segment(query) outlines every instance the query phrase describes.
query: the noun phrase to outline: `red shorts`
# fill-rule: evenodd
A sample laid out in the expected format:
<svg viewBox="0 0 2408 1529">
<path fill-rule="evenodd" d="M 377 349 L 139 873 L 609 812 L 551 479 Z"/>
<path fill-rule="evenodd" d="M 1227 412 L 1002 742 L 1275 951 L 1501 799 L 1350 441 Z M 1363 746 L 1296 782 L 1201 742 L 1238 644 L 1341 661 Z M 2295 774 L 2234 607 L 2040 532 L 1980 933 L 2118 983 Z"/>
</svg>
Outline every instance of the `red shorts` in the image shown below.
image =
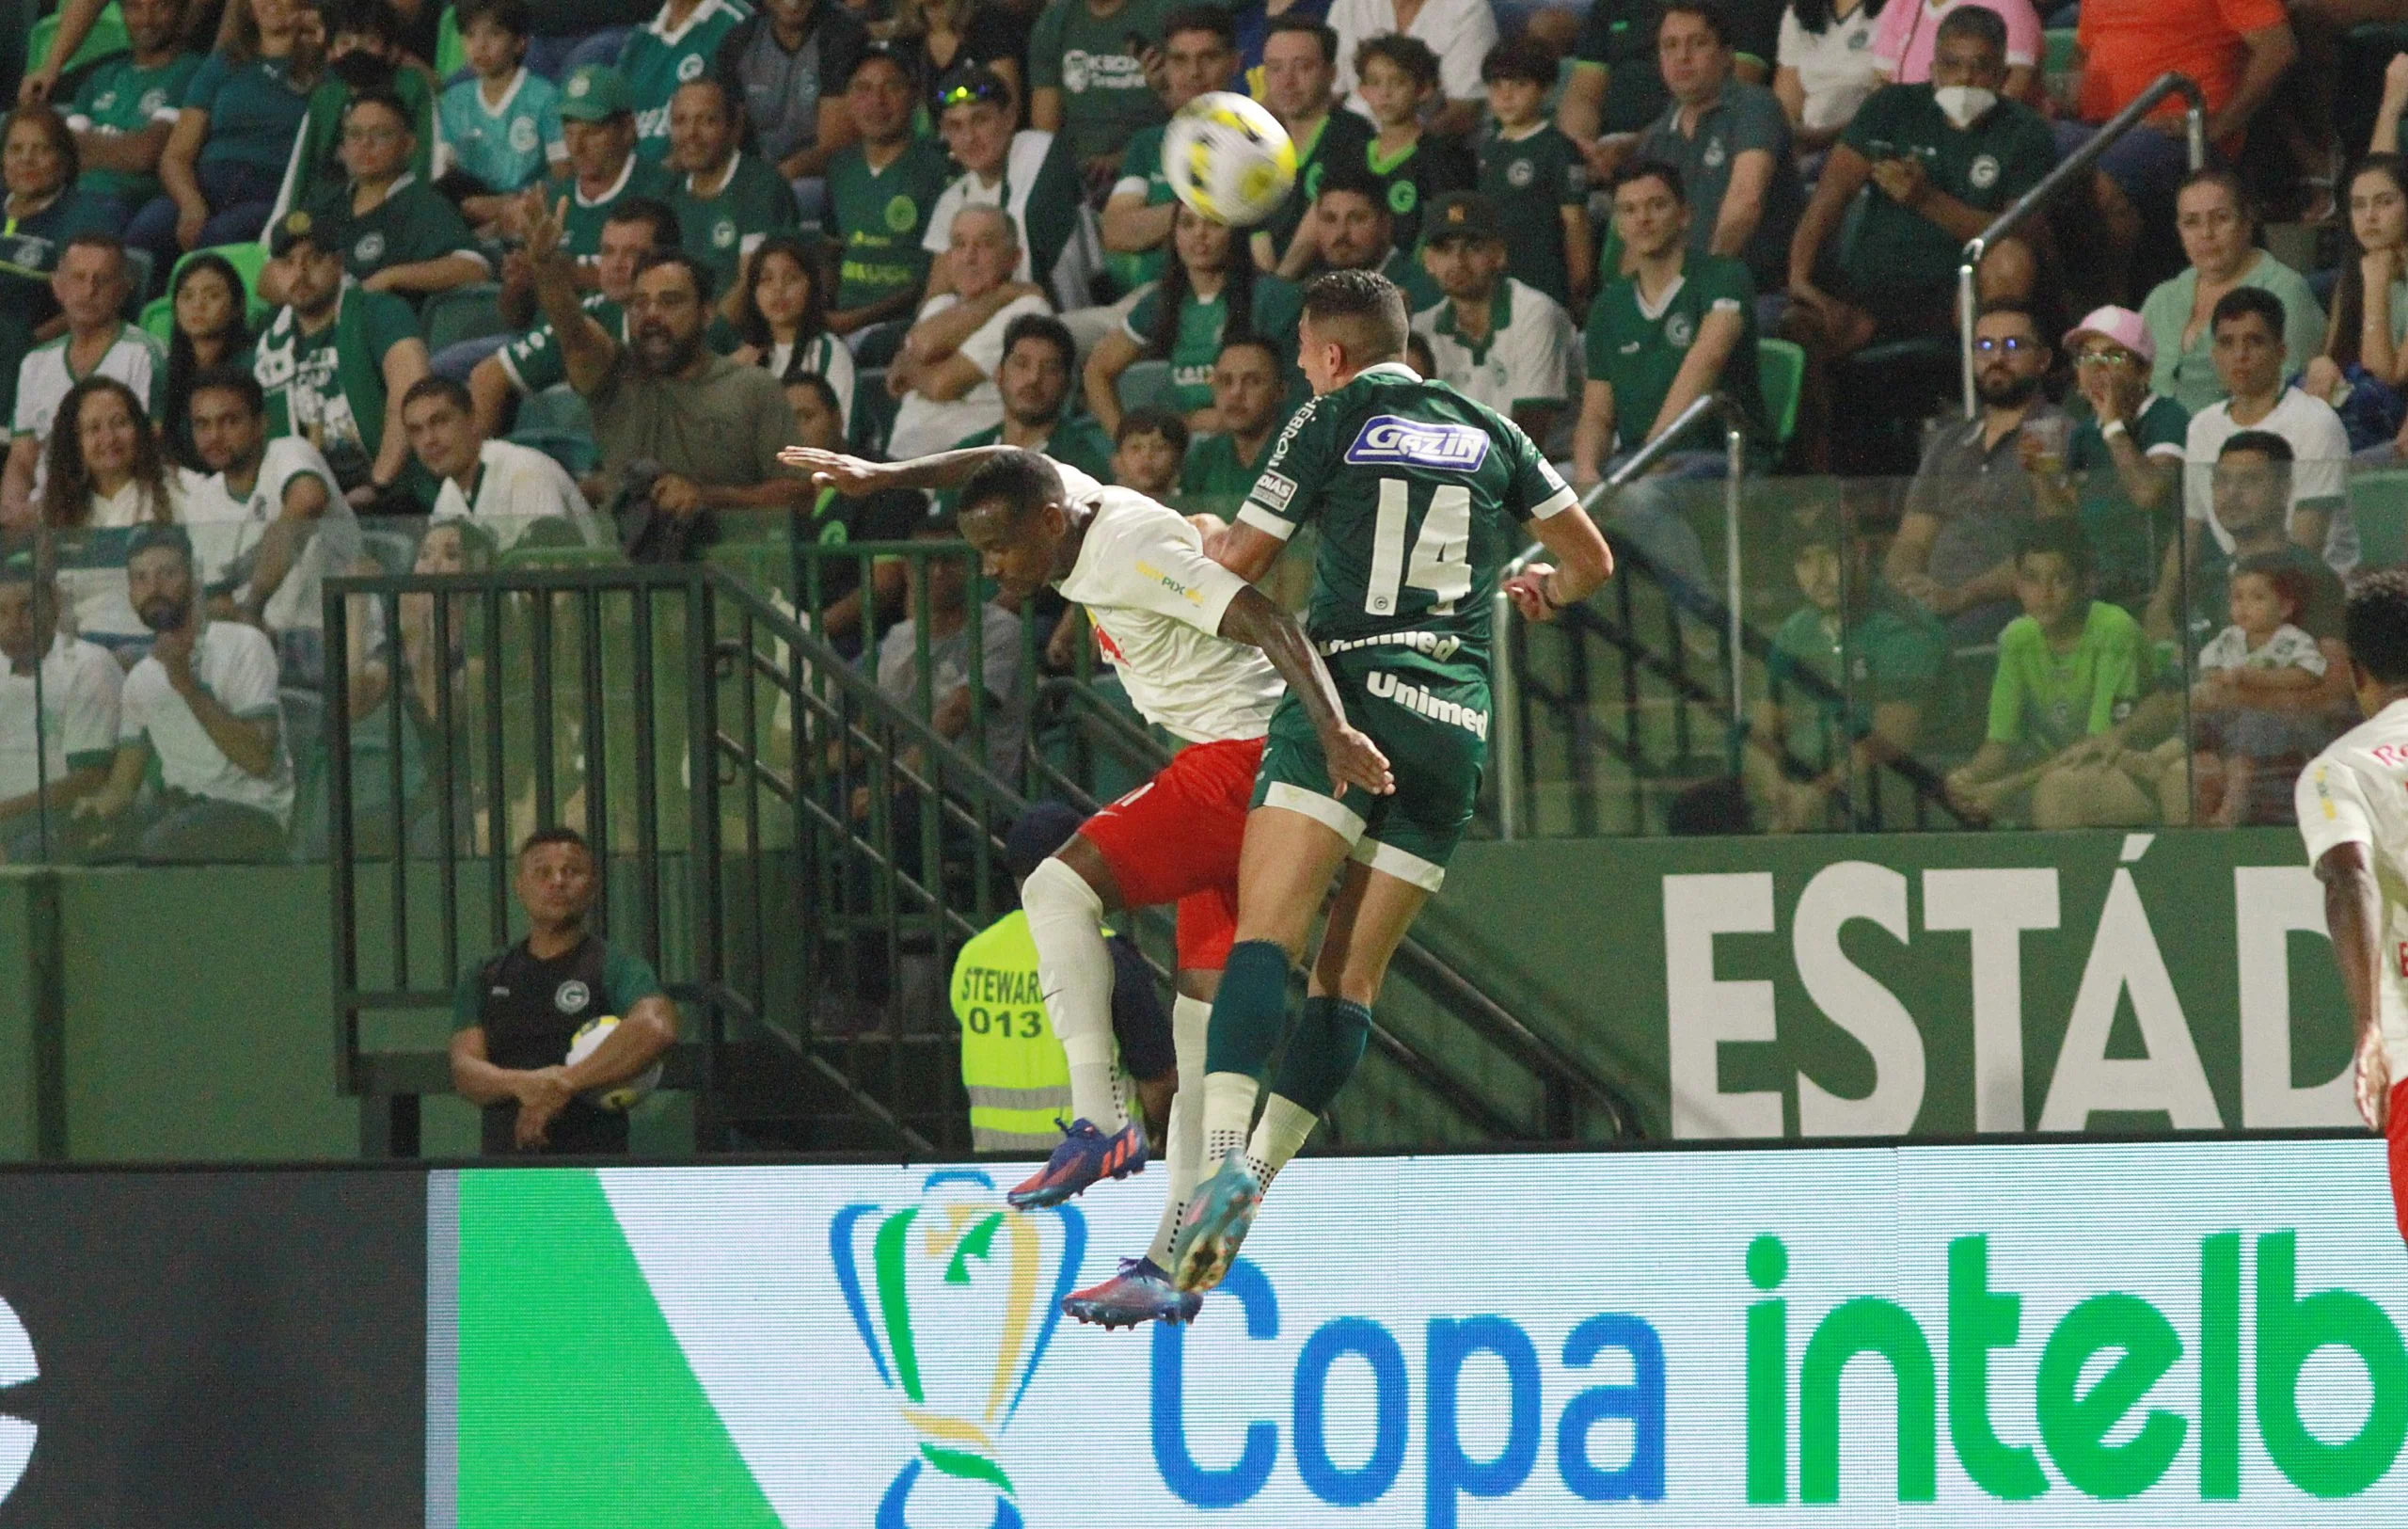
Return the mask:
<svg viewBox="0 0 2408 1529">
<path fill-rule="evenodd" d="M 1264 744 L 1260 738 L 1192 745 L 1181 752 L 1151 780 L 1098 811 L 1079 830 L 1101 853 L 1128 907 L 1177 904 L 1177 965 L 1183 970 L 1220 970 L 1234 941 L 1239 864 L 1246 818 Z"/>
<path fill-rule="evenodd" d="M 2388 1169 L 2397 1221 L 2403 1239 L 2408 1241 L 2408 1078 L 2392 1084 L 2386 1126 Z"/>
</svg>

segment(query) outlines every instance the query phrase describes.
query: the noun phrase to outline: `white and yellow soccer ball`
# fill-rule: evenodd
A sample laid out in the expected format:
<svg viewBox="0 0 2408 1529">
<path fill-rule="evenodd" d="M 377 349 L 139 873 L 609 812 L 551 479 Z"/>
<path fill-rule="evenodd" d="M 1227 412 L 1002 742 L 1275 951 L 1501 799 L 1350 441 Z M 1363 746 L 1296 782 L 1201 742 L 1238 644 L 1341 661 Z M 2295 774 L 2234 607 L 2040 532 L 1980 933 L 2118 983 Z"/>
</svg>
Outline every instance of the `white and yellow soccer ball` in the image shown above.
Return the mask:
<svg viewBox="0 0 2408 1529">
<path fill-rule="evenodd" d="M 626 1112 L 657 1090 L 662 1078 L 662 1062 L 657 1061 L 643 1073 L 610 1087 L 588 1090 L 579 1096 L 589 1105 L 607 1111 Z M 603 1015 L 589 1021 L 576 1031 L 564 1063 L 572 1067 L 590 1057 L 620 1023 L 618 1015 Z"/>
<path fill-rule="evenodd" d="M 1297 176 L 1297 154 L 1289 135 L 1269 110 L 1244 94 L 1212 91 L 1196 99 L 1174 116 L 1164 133 L 1163 171 L 1177 197 L 1204 218 L 1240 229 L 1268 217 L 1288 195 Z"/>
</svg>

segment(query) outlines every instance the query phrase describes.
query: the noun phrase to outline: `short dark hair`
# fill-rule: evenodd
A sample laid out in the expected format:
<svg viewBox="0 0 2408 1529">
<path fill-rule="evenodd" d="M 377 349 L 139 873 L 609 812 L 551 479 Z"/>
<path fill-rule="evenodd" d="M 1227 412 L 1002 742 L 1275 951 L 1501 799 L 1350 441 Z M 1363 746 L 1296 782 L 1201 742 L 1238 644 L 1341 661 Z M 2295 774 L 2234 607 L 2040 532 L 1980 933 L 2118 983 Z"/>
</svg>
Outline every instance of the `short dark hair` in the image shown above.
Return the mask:
<svg viewBox="0 0 2408 1529">
<path fill-rule="evenodd" d="M 1618 168 L 1608 183 L 1609 197 L 1615 195 L 1625 185 L 1648 179 L 1659 180 L 1668 187 L 1677 203 L 1687 206 L 1687 199 L 1683 173 L 1678 166 L 1661 158 L 1640 157 L 1626 162 Z"/>
<path fill-rule="evenodd" d="M 781 379 L 781 386 L 785 389 L 803 388 L 814 392 L 830 411 L 842 420 L 843 407 L 833 385 L 821 374 L 809 372 L 794 373 Z"/>
<path fill-rule="evenodd" d="M 2035 520 L 2016 538 L 2015 564 L 2019 573 L 2025 558 L 2036 555 L 2056 555 L 2065 558 L 2077 576 L 2086 581 L 2092 567 L 2091 549 L 2078 520 L 2067 517 Z"/>
<path fill-rule="evenodd" d="M 1385 188 L 1365 164 L 1341 161 L 1328 167 L 1317 190 L 1316 199 L 1336 193 L 1347 193 L 1360 196 L 1370 201 L 1382 215 L 1391 215 Z"/>
<path fill-rule="evenodd" d="M 1978 5 L 1965 5 L 1952 11 L 1941 22 L 1934 34 L 1935 45 L 1952 37 L 1965 37 L 1999 53 L 2003 59 L 2008 46 L 2008 31 L 2004 18 L 1997 12 Z"/>
<path fill-rule="evenodd" d="M 193 379 L 186 392 L 187 400 L 203 392 L 214 390 L 233 392 L 241 399 L 247 412 L 256 417 L 264 415 L 264 391 L 250 367 L 219 365 L 201 370 Z"/>
<path fill-rule="evenodd" d="M 1526 33 L 1494 46 L 1481 61 L 1481 78 L 1484 84 L 1512 79 L 1551 88 L 1559 76 L 1559 64 L 1553 52 L 1540 40 Z"/>
<path fill-rule="evenodd" d="M 1324 63 L 1334 69 L 1339 59 L 1340 40 L 1335 28 L 1316 19 L 1296 15 L 1283 15 L 1270 22 L 1264 35 L 1266 44 L 1270 38 L 1288 33 L 1307 33 L 1314 37 L 1320 46 Z"/>
<path fill-rule="evenodd" d="M 2236 172 L 2221 166 L 2210 165 L 2188 174 L 2178 186 L 2177 195 L 2201 185 L 2211 185 L 2224 190 L 2232 200 L 2243 219 L 2255 224 L 2257 214 L 2254 199 L 2244 180 Z"/>
<path fill-rule="evenodd" d="M 2353 582 L 2345 606 L 2344 637 L 2353 661 L 2377 682 L 2388 686 L 2408 684 L 2408 568 L 2390 568 L 2362 575 Z"/>
<path fill-rule="evenodd" d="M 988 460 L 966 480 L 955 502 L 957 515 L 996 504 L 1008 510 L 1008 518 L 1015 523 L 1048 502 L 1060 502 L 1066 494 L 1062 481 L 1053 463 L 1040 453 L 1015 449 Z"/>
<path fill-rule="evenodd" d="M 77 232 L 68 239 L 61 247 L 61 258 L 69 250 L 80 247 L 101 249 L 110 253 L 118 258 L 121 275 L 125 274 L 127 249 L 125 244 L 117 234 L 103 230 L 93 229 Z M 238 293 L 237 305 L 242 300 Z"/>
<path fill-rule="evenodd" d="M 1002 355 L 1006 358 L 1023 340 L 1034 339 L 1054 345 L 1061 356 L 1066 372 L 1075 372 L 1077 364 L 1076 342 L 1066 325 L 1057 317 L 1050 313 L 1025 313 L 1011 321 L 1005 332 Z"/>
<path fill-rule="evenodd" d="M 522 39 L 531 37 L 532 21 L 529 0 L 465 0 L 457 6 L 457 26 L 464 34 L 471 23 L 479 19 L 489 19 L 506 32 Z"/>
<path fill-rule="evenodd" d="M 2044 345 L 2048 345 L 2048 327 L 2044 326 L 2034 304 L 2021 298 L 1996 298 L 1983 302 L 1977 317 L 1984 318 L 1995 315 L 2011 315 L 2024 318 Z"/>
<path fill-rule="evenodd" d="M 412 384 L 404 395 L 403 404 L 404 410 L 411 405 L 428 398 L 441 398 L 449 403 L 473 420 L 475 411 L 472 396 L 466 387 L 454 379 L 437 374 L 430 374 Z"/>
<path fill-rule="evenodd" d="M 340 116 L 346 120 L 360 108 L 366 106 L 376 106 L 391 112 L 403 125 L 405 132 L 415 135 L 417 127 L 410 109 L 391 89 L 372 88 L 356 91 L 341 108 Z"/>
<path fill-rule="evenodd" d="M 1668 0 L 1659 12 L 1658 27 L 1660 31 L 1661 20 L 1674 14 L 1693 15 L 1703 21 L 1722 48 L 1729 49 L 1734 45 L 1733 30 L 1728 14 L 1716 0 Z"/>
<path fill-rule="evenodd" d="M 681 247 L 656 247 L 639 261 L 635 275 L 639 279 L 654 269 L 673 264 L 688 273 L 696 290 L 699 302 L 706 309 L 716 296 L 714 277 L 711 269 Z"/>
<path fill-rule="evenodd" d="M 706 70 L 702 73 L 678 83 L 672 94 L 695 86 L 708 87 L 721 94 L 722 110 L 726 113 L 731 122 L 740 122 L 744 117 L 745 107 L 743 100 L 723 76 Z"/>
<path fill-rule="evenodd" d="M 517 849 L 515 858 L 522 859 L 534 849 L 551 844 L 565 844 L 574 846 L 592 856 L 591 845 L 580 832 L 565 824 L 556 824 L 532 831 L 523 839 Z"/>
<path fill-rule="evenodd" d="M 1405 301 L 1400 287 L 1377 271 L 1338 270 L 1317 277 L 1305 289 L 1302 307 L 1304 320 L 1316 326 L 1343 325 L 1354 329 L 1361 352 L 1348 344 L 1349 358 L 1358 368 L 1402 358 L 1410 331 Z"/>
<path fill-rule="evenodd" d="M 2288 438 L 2274 432 L 2263 430 L 2243 430 L 2236 433 L 2225 440 L 2218 452 L 2218 460 L 2237 453 L 2252 453 L 2263 455 L 2287 470 L 2296 461 L 2295 450 Z"/>
<path fill-rule="evenodd" d="M 2306 572 L 2288 556 L 2280 553 L 2253 556 L 2242 561 L 2231 570 L 2230 579 L 2237 580 L 2243 576 L 2263 577 L 2281 599 L 2289 603 L 2290 610 L 2283 620 L 2294 621 L 2306 608 L 2313 593 Z"/>
<path fill-rule="evenodd" d="M 1190 5 L 1172 11 L 1164 23 L 1161 35 L 1165 44 L 1171 37 L 1183 32 L 1209 32 L 1234 51 L 1237 41 L 1236 25 L 1228 11 L 1216 5 Z"/>
<path fill-rule="evenodd" d="M 682 235 L 675 213 L 668 204 L 655 198 L 635 196 L 625 198 L 615 203 L 604 221 L 606 225 L 642 223 L 651 225 L 654 249 L 673 249 L 679 247 Z"/>
<path fill-rule="evenodd" d="M 1183 457 L 1190 444 L 1191 433 L 1185 420 L 1174 410 L 1156 406 L 1149 406 L 1125 411 L 1115 436 L 1116 448 L 1133 436 L 1147 434 L 1158 434 Z"/>
<path fill-rule="evenodd" d="M 868 43 L 863 48 L 846 80 L 848 87 L 852 76 L 857 76 L 863 68 L 872 63 L 883 63 L 895 69 L 903 78 L 906 83 L 916 87 L 919 73 L 916 60 L 889 40 L 876 40 Z"/>
<path fill-rule="evenodd" d="M 388 0 L 337 0 L 327 10 L 325 25 L 328 40 L 342 34 L 361 34 L 373 36 L 388 44 L 397 44 L 403 40 L 404 23 L 399 11 Z"/>
<path fill-rule="evenodd" d="M 1370 37 L 1357 44 L 1353 63 L 1359 77 L 1370 59 L 1385 59 L 1411 78 L 1418 87 L 1436 88 L 1440 80 L 1440 58 L 1428 43 L 1405 34 L 1390 33 Z"/>
<path fill-rule="evenodd" d="M 1280 346 L 1266 336 L 1246 332 L 1226 339 L 1220 346 L 1215 358 L 1227 356 L 1232 350 L 1245 348 L 1259 350 L 1271 360 L 1275 374 L 1284 363 L 1284 357 Z"/>
<path fill-rule="evenodd" d="M 2227 293 L 2216 302 L 2211 311 L 2210 330 L 2211 335 L 2227 322 L 2254 314 L 2264 322 L 2271 335 L 2279 341 L 2286 332 L 2287 314 L 2281 299 L 2267 289 L 2252 286 L 2240 286 Z"/>
</svg>

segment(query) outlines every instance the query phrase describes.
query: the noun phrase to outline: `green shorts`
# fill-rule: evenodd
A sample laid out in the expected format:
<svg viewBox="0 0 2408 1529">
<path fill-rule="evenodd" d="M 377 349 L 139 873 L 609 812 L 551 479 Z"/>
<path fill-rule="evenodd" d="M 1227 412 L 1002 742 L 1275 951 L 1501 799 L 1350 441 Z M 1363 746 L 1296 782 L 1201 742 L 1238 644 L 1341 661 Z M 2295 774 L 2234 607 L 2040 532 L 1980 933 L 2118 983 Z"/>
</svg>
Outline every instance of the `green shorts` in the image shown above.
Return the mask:
<svg viewBox="0 0 2408 1529">
<path fill-rule="evenodd" d="M 1326 658 L 1344 700 L 1348 722 L 1370 737 L 1388 758 L 1397 788 L 1389 796 L 1373 798 L 1352 787 L 1342 799 L 1333 797 L 1320 742 L 1303 707 L 1291 693 L 1281 701 L 1271 721 L 1252 802 L 1304 813 L 1342 835 L 1353 848 L 1353 859 L 1434 893 L 1474 812 L 1484 768 L 1490 705 L 1486 665 L 1477 661 L 1441 661 L 1401 645 L 1350 650 Z"/>
</svg>

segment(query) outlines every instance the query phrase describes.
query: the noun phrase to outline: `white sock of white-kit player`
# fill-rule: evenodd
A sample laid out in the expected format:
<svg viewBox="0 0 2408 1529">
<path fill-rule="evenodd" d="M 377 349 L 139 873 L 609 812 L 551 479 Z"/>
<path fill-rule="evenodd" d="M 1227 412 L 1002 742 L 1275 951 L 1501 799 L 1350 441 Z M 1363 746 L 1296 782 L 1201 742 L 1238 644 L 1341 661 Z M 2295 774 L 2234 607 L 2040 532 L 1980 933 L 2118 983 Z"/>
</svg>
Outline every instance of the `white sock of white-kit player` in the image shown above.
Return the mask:
<svg viewBox="0 0 2408 1529">
<path fill-rule="evenodd" d="M 1204 1067 L 1211 1002 L 1180 994 L 1173 1005 L 1174 1040 L 1177 1057 L 1178 1091 L 1171 1107 L 1164 1159 L 1169 1182 L 1164 1212 L 1148 1255 L 1158 1267 L 1168 1268 L 1170 1248 L 1188 1200 L 1201 1176 L 1203 1162 Z"/>
<path fill-rule="evenodd" d="M 1022 889 L 1022 901 L 1038 955 L 1038 973 L 1050 1019 L 1069 1060 L 1074 1114 L 1109 1136 L 1124 1127 L 1127 1122 L 1114 1086 L 1116 1050 L 1110 1012 L 1115 969 L 1102 932 L 1103 907 L 1099 895 L 1078 872 L 1059 858 L 1048 857 L 1028 876 Z"/>
</svg>

